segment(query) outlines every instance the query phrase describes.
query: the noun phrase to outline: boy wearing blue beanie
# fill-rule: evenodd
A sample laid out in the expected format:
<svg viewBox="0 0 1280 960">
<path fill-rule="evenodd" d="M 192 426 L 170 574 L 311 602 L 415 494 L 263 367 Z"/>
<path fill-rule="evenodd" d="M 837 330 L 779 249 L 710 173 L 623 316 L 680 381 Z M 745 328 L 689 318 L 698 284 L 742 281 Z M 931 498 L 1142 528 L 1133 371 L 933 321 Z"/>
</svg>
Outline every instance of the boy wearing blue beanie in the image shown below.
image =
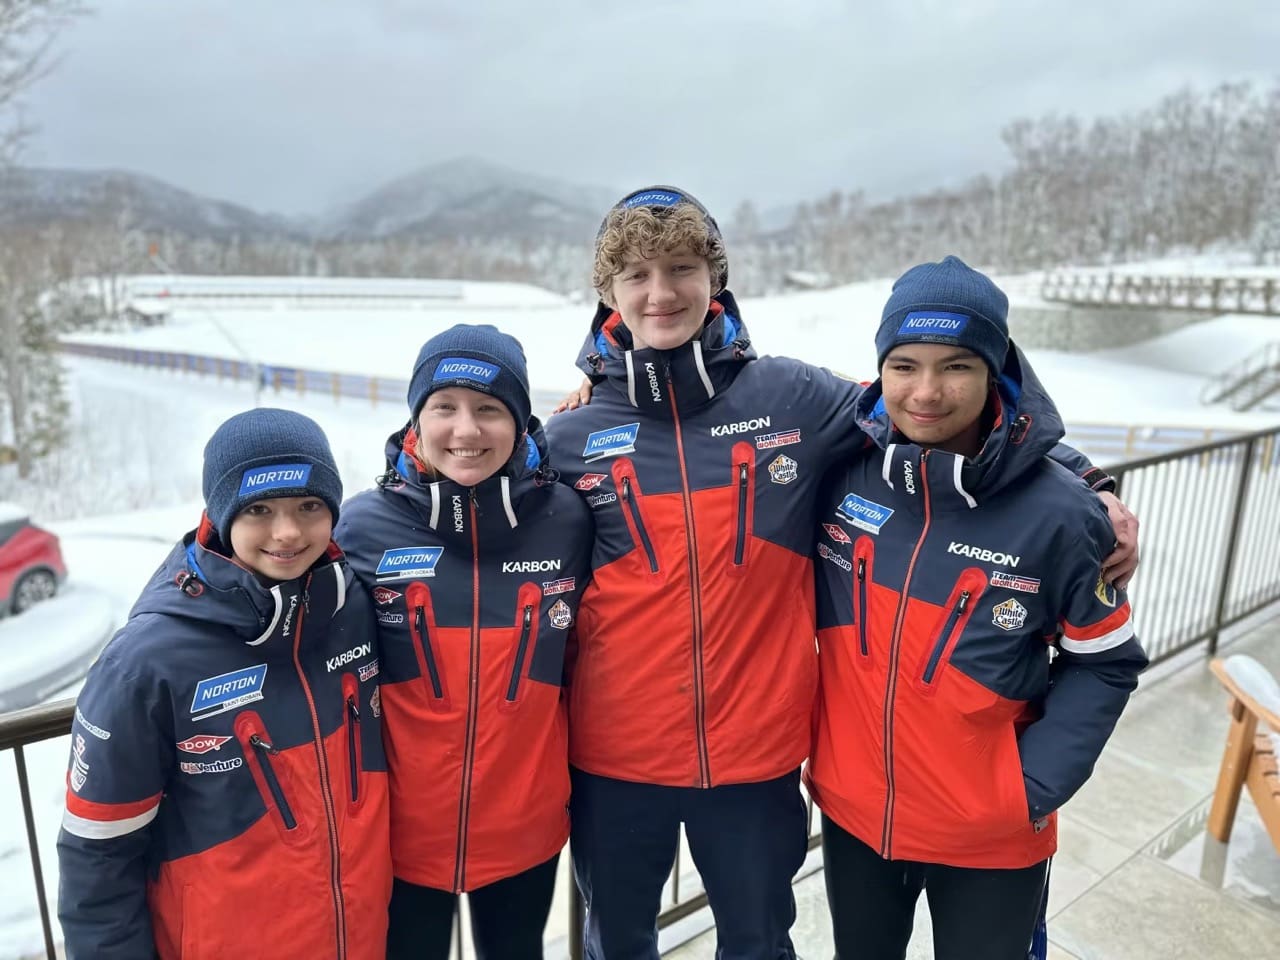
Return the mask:
<svg viewBox="0 0 1280 960">
<path fill-rule="evenodd" d="M 57 845 L 61 872 L 58 909 L 69 957 L 108 959 L 261 956 L 265 932 L 291 956 L 382 960 L 391 884 L 387 775 L 382 741 L 378 651 L 371 603 L 330 536 L 342 497 L 342 485 L 326 438 L 317 423 L 292 411 L 255 408 L 221 424 L 205 448 L 203 487 L 207 509 L 200 525 L 177 543 L 89 674 L 75 711 L 64 817 Z"/>
</svg>

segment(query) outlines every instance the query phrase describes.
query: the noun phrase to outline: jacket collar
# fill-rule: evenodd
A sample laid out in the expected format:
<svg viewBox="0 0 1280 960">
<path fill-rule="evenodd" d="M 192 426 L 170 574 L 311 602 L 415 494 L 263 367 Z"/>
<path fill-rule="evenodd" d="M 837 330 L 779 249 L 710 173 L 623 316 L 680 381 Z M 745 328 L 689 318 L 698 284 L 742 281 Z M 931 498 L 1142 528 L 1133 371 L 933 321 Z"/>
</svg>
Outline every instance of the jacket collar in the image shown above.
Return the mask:
<svg viewBox="0 0 1280 960">
<path fill-rule="evenodd" d="M 977 456 L 970 458 L 937 449 L 923 450 L 900 433 L 889 419 L 884 403 L 881 382 L 879 378 L 864 391 L 857 404 L 857 423 L 885 453 L 882 479 L 897 495 L 922 496 L 921 476 L 926 469 L 932 505 L 970 509 L 1037 465 L 1059 441 L 1065 432 L 1060 415 L 1021 350 L 1011 343 L 1003 372 L 993 388 L 988 409 L 994 422 Z"/>
<path fill-rule="evenodd" d="M 228 626 L 246 645 L 263 649 L 267 655 L 291 656 L 303 610 L 309 623 L 330 621 L 345 605 L 350 575 L 340 549 L 331 541 L 325 554 L 302 577 L 268 586 L 262 584 L 252 572 L 234 560 L 220 543 L 214 526 L 203 516 L 200 527 L 190 532 L 175 546 L 130 611 L 130 618 L 145 613 L 158 613 Z"/>
<path fill-rule="evenodd" d="M 472 510 L 474 506 L 475 532 L 479 539 L 509 531 L 517 526 L 520 502 L 532 489 L 556 481 L 556 473 L 550 468 L 545 437 L 540 421 L 531 416 L 524 445 L 498 473 L 471 487 L 464 486 L 446 477 L 423 472 L 414 456 L 418 440 L 411 424 L 389 437 L 386 446 L 388 471 L 378 482 L 384 492 L 402 497 L 433 532 L 443 539 L 458 539 L 470 544 L 473 531 Z"/>
<path fill-rule="evenodd" d="M 707 403 L 733 382 L 744 363 L 756 357 L 732 294 L 725 290 L 713 297 L 700 334 L 674 350 L 634 349 L 632 337 L 619 313 L 600 303 L 578 359 L 578 366 L 595 382 L 605 381 L 633 407 L 651 417 L 671 419 L 675 409 L 685 414 Z"/>
</svg>

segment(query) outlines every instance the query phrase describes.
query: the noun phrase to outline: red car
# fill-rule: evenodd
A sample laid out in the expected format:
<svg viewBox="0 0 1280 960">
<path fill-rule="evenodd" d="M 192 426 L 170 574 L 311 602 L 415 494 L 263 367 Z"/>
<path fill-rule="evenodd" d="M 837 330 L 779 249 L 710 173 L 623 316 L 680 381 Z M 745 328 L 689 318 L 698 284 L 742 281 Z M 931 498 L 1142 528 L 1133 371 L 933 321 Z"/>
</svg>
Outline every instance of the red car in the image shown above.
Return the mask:
<svg viewBox="0 0 1280 960">
<path fill-rule="evenodd" d="M 52 597 L 67 575 L 58 538 L 53 534 L 31 523 L 26 511 L 12 504 L 0 503 L 0 616 L 21 613 L 35 603 Z"/>
</svg>

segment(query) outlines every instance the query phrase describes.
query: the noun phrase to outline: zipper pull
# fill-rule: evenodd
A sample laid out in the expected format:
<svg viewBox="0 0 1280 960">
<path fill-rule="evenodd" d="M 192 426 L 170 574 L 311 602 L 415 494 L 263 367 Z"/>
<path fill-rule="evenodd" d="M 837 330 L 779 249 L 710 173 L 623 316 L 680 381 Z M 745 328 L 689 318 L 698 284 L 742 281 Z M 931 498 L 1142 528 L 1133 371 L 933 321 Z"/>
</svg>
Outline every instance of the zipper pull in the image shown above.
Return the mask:
<svg viewBox="0 0 1280 960">
<path fill-rule="evenodd" d="M 630 492 L 630 478 L 624 476 L 622 486 L 622 496 L 624 500 L 630 500 L 631 497 Z"/>
<path fill-rule="evenodd" d="M 865 558 L 859 558 L 857 568 L 857 577 L 859 581 L 863 581 L 865 578 L 865 572 L 866 562 Z"/>
<path fill-rule="evenodd" d="M 424 611 L 422 606 L 416 606 L 414 616 L 414 626 L 421 638 L 425 633 L 425 620 Z"/>
<path fill-rule="evenodd" d="M 742 485 L 746 484 L 748 477 L 748 464 L 744 462 L 739 464 L 740 476 L 739 478 Z"/>
<path fill-rule="evenodd" d="M 355 696 L 349 696 L 346 701 L 349 713 L 353 722 L 359 722 L 360 718 L 360 715 L 356 701 Z"/>
<path fill-rule="evenodd" d="M 250 743 L 256 748 L 260 749 L 269 754 L 274 755 L 279 753 L 278 749 L 272 744 L 264 739 L 256 733 L 250 736 Z"/>
<path fill-rule="evenodd" d="M 971 596 L 971 592 L 967 590 L 962 592 L 959 599 L 958 611 L 960 614 L 964 612 Z"/>
<path fill-rule="evenodd" d="M 527 604 L 524 608 L 523 621 L 522 627 L 526 629 L 530 627 L 532 616 L 532 606 Z"/>
</svg>

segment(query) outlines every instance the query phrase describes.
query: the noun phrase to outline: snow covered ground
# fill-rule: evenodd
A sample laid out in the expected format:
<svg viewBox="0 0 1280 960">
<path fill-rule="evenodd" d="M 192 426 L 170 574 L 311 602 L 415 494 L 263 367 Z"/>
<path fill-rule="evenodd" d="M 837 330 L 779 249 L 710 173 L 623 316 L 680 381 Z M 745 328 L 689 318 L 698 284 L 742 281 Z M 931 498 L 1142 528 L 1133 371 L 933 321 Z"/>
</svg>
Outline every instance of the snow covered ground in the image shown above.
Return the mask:
<svg viewBox="0 0 1280 960">
<path fill-rule="evenodd" d="M 42 465 L 42 481 L 18 487 L 0 466 L 0 495 L 18 501 L 60 536 L 69 571 L 68 599 L 98 591 L 117 624 L 176 538 L 196 523 L 200 512 L 200 468 L 203 443 L 222 419 L 255 403 L 252 386 L 83 358 L 67 358 L 72 409 L 69 446 Z M 492 322 L 523 340 L 540 413 L 581 378 L 572 364 L 591 315 L 591 305 L 492 292 L 466 308 L 336 307 L 281 301 L 265 306 L 172 306 L 171 324 L 124 333 L 85 335 L 76 339 L 406 379 L 422 341 L 455 322 Z M 1070 424 L 1172 424 L 1246 430 L 1280 423 L 1276 411 L 1238 415 L 1224 405 L 1201 407 L 1198 397 L 1205 378 L 1280 336 L 1280 320 L 1227 315 L 1133 347 L 1082 355 L 1033 350 L 1030 358 Z M 878 281 L 829 290 L 743 301 L 743 315 L 759 352 L 792 355 L 863 377 L 875 372 L 873 336 L 890 281 Z M 368 486 L 383 467 L 382 442 L 405 421 L 404 405 L 266 392 L 261 402 L 298 410 L 318 419 L 331 440 L 348 495 Z M 0 957 L 21 956 L 39 949 L 40 935 L 12 763 L 0 763 Z M 54 897 L 57 879 L 53 849 L 62 803 L 67 744 L 63 737 L 26 750 L 48 891 Z M 28 614 L 13 620 L 0 635 L 0 656 L 23 647 L 37 649 L 67 625 Z M 1038 278 L 1007 280 L 1015 303 L 1034 301 Z"/>
</svg>

